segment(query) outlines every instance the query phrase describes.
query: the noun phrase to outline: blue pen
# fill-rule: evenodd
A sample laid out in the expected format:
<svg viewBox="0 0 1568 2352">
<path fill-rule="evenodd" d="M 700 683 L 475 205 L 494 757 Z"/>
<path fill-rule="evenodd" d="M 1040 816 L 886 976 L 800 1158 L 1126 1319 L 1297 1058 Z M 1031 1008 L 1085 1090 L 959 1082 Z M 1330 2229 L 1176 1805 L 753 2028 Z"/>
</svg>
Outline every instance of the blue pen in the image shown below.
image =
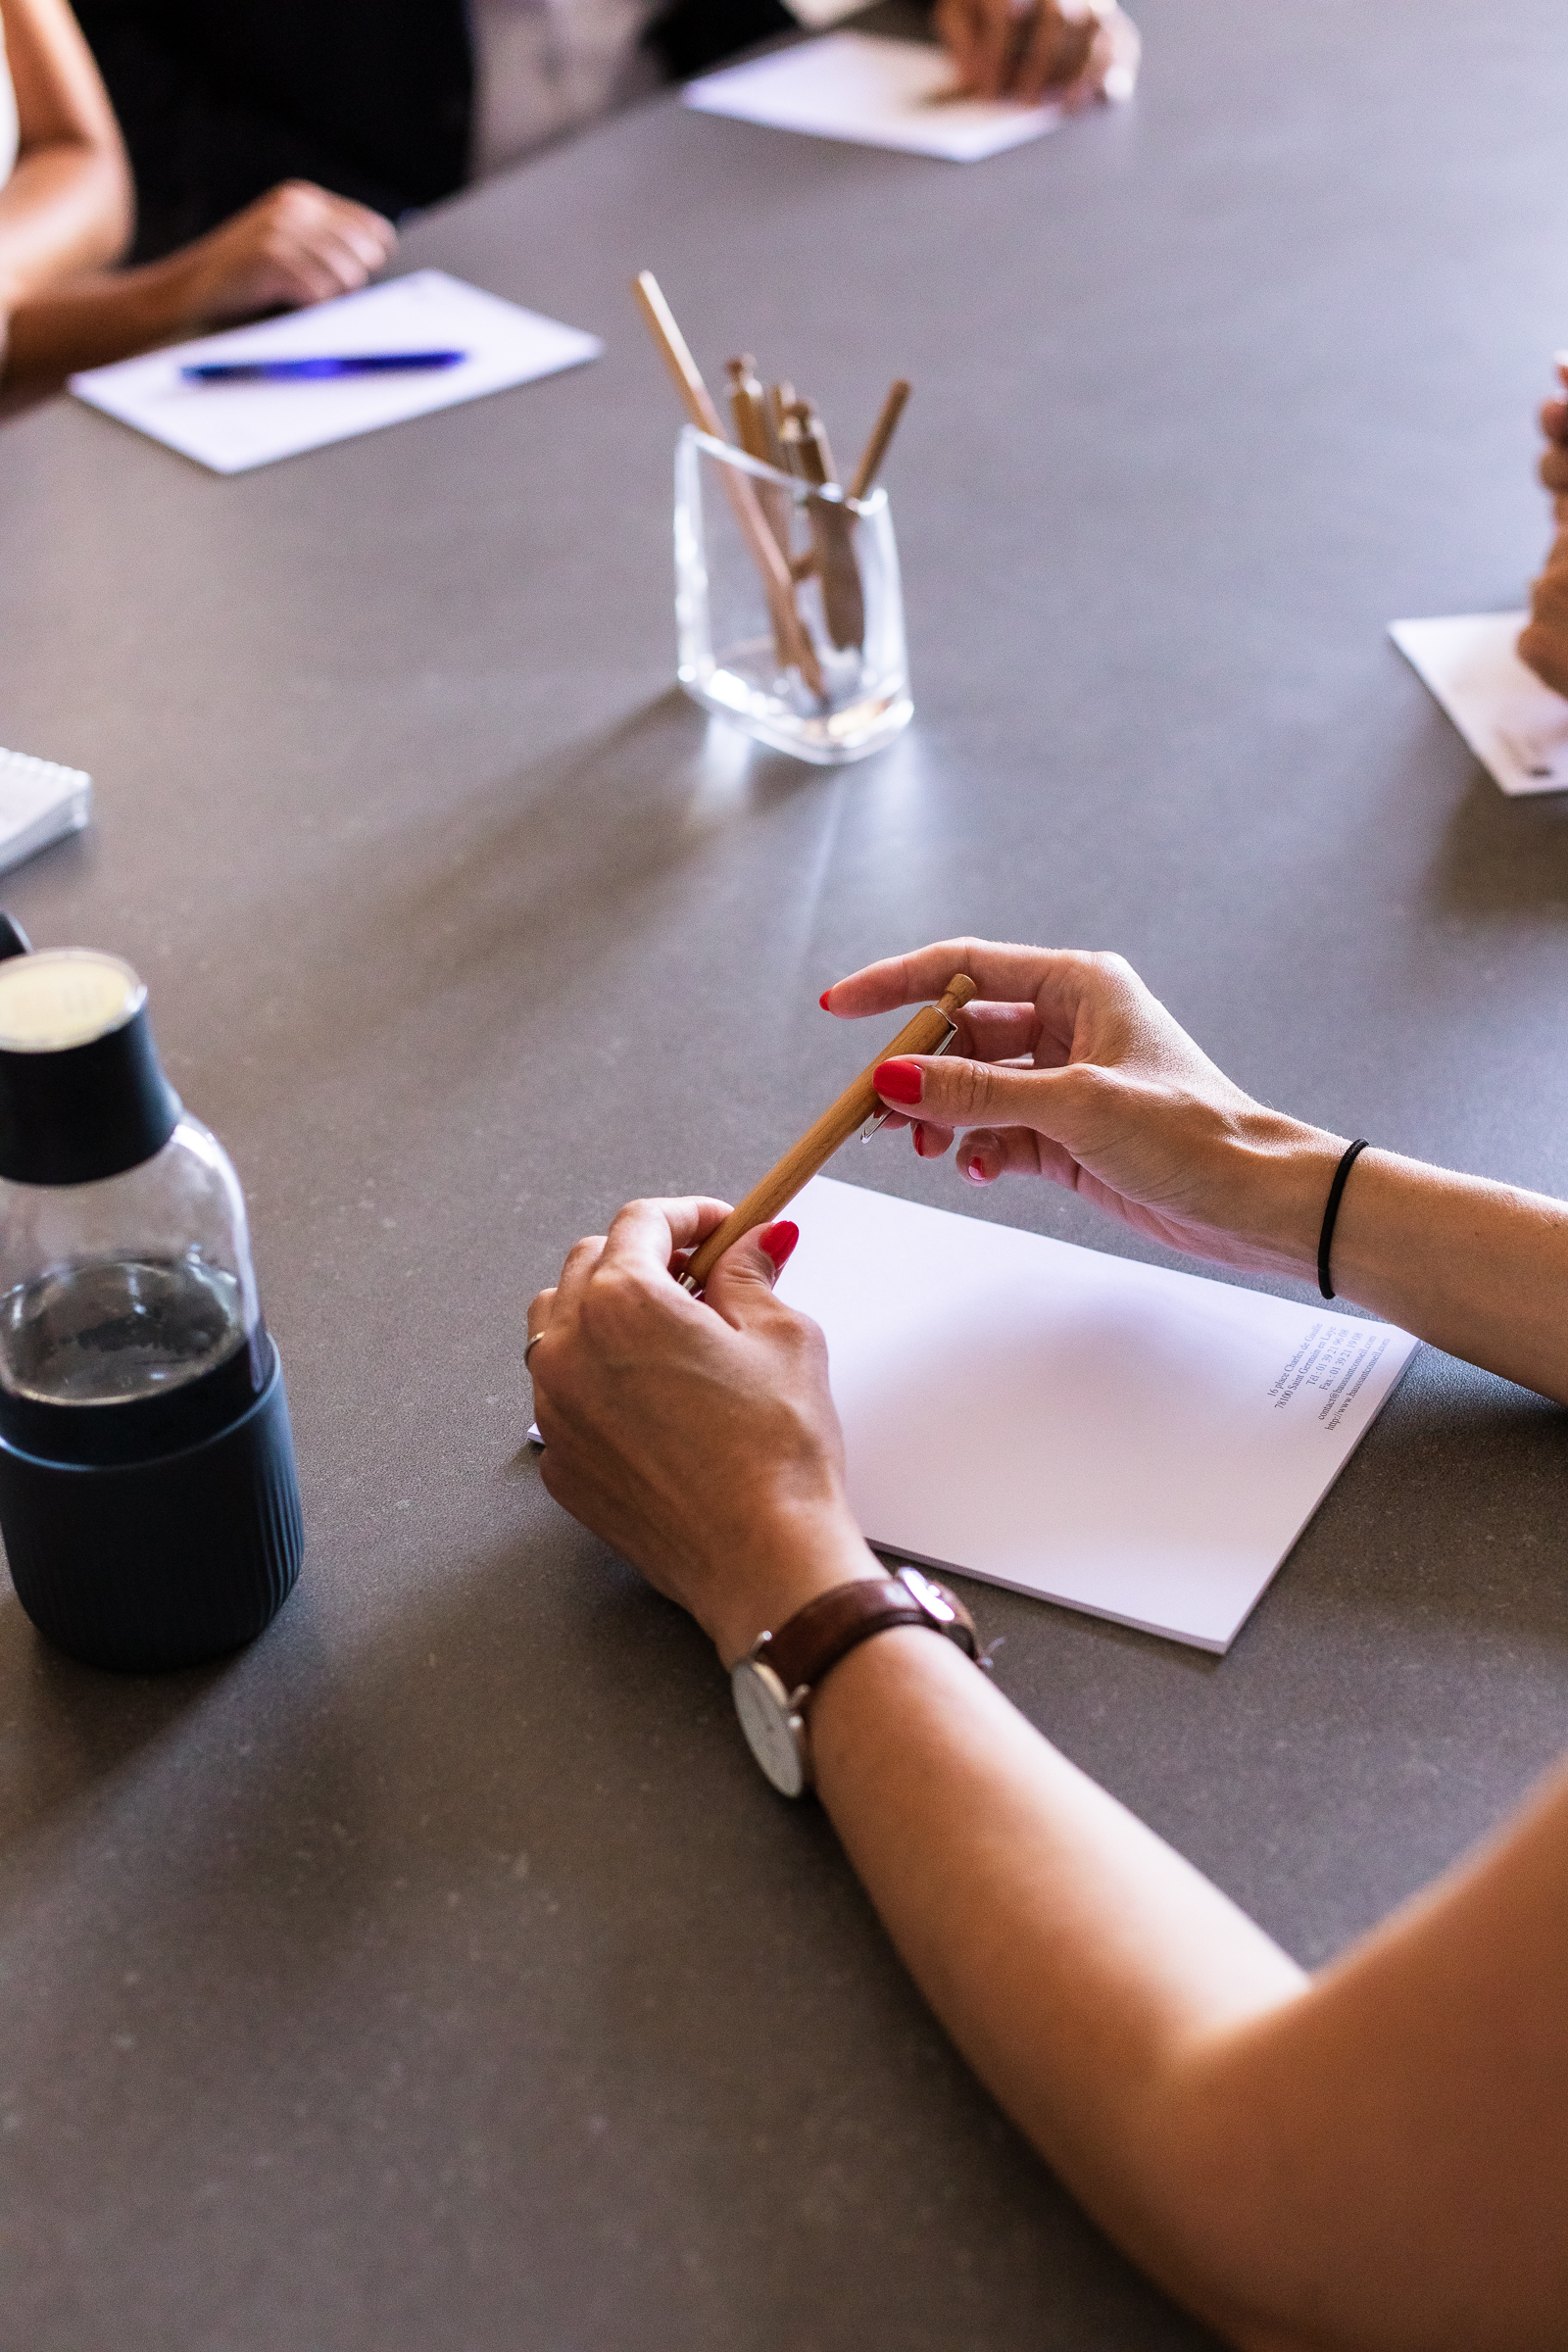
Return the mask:
<svg viewBox="0 0 1568 2352">
<path fill-rule="evenodd" d="M 183 366 L 179 373 L 187 380 L 206 383 L 308 381 L 408 370 L 444 368 L 463 362 L 468 354 L 456 350 L 425 351 L 208 363 Z"/>
</svg>

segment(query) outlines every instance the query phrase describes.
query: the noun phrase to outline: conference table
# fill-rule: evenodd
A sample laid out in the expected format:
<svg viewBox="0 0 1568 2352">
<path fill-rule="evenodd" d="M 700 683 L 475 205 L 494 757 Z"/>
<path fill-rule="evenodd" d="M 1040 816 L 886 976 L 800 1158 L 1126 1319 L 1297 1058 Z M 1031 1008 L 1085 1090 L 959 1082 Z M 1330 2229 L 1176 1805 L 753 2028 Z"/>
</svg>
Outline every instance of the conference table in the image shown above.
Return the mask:
<svg viewBox="0 0 1568 2352">
<path fill-rule="evenodd" d="M 1102 2238 L 967 2072 L 906 1980 L 818 1810 L 776 1799 L 744 1750 L 720 1667 L 699 1633 L 544 1494 L 520 1351 L 528 1298 L 629 1196 L 744 1190 L 860 1064 L 868 1041 L 817 1009 L 824 986 L 873 956 L 955 933 L 1118 949 L 1239 1082 L 1340 1132 L 1552 1193 L 1567 1192 L 1568 810 L 1496 792 L 1386 637 L 1393 618 L 1517 607 L 1548 539 L 1533 418 L 1564 329 L 1560 171 L 1568 77 L 1556 0 L 1367 9 L 1347 0 L 1137 0 L 1147 56 L 1136 101 L 973 168 L 796 137 L 652 101 L 419 220 L 399 251 L 605 337 L 589 368 L 226 480 L 63 398 L 0 430 L 0 740 L 93 772 L 94 825 L 7 878 L 0 896 L 39 945 L 95 944 L 138 967 L 173 1085 L 229 1147 L 248 1192 L 265 1304 L 287 1370 L 310 1543 L 297 1592 L 250 1650 L 169 1679 L 115 1679 L 65 1660 L 0 1601 L 0 2333 L 31 2351 L 944 2352 L 1210 2342 Z M 1567 1423 L 1543 1399 L 1424 1348 L 1224 1659 L 967 1582 L 1007 1696 L 1310 1965 L 1328 1958 L 1489 1832 L 1550 1761 L 1568 1720 Z M 669 541 L 674 398 L 626 293 L 638 267 L 656 269 L 710 378 L 742 347 L 808 390 L 851 446 L 898 372 L 917 387 L 886 472 L 903 556 L 916 720 L 888 753 L 835 771 L 752 749 L 676 689 Z M 885 1136 L 843 1169 L 857 1183 L 1091 1246 L 1176 1263 L 1059 1190 L 1013 1181 L 978 1197 Z M 954 1398 L 954 1454 L 988 1398 Z"/>
</svg>

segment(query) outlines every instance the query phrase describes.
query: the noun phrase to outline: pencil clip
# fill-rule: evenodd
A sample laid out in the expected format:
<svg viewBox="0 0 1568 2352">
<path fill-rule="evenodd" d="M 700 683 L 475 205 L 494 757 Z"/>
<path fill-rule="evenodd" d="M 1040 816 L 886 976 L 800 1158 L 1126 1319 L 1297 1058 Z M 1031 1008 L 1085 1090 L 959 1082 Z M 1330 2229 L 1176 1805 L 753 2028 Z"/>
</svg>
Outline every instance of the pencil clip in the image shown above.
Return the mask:
<svg viewBox="0 0 1568 2352">
<path fill-rule="evenodd" d="M 867 1119 L 858 1131 L 858 1138 L 862 1143 L 870 1140 L 886 1123 L 891 1116 L 898 1115 L 888 1110 L 881 1110 Z M 946 1054 L 956 1035 L 956 1025 L 950 1021 L 944 1038 L 932 1051 L 932 1057 Z"/>
</svg>

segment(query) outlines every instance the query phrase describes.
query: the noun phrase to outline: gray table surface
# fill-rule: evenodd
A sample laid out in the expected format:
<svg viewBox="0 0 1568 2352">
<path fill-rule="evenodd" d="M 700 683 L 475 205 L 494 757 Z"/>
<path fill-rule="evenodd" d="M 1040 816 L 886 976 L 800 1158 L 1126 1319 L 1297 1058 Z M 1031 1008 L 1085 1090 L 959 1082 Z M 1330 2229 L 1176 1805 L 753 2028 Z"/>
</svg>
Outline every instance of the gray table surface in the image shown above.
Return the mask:
<svg viewBox="0 0 1568 2352">
<path fill-rule="evenodd" d="M 0 432 L 0 739 L 93 770 L 97 823 L 4 886 L 38 944 L 99 943 L 139 965 L 175 1084 L 229 1144 L 250 1193 L 265 1300 L 285 1354 L 310 1528 L 308 1571 L 276 1626 L 232 1663 L 163 1682 L 118 1682 L 63 1662 L 0 1602 L 0 2334 L 36 2352 L 430 2352 L 1180 2346 L 1206 2341 L 1105 2245 L 964 2072 L 902 1976 L 820 1816 L 774 1801 L 746 1757 L 704 1641 L 551 1504 L 523 1457 L 522 1311 L 571 1240 L 635 1192 L 743 1189 L 860 1057 L 815 996 L 861 959 L 954 930 L 1120 948 L 1241 1081 L 1336 1128 L 1551 1191 L 1567 1191 L 1568 812 L 1495 793 L 1385 639 L 1391 617 L 1516 605 L 1546 541 L 1531 416 L 1565 321 L 1560 0 L 1369 9 L 1346 0 L 1141 0 L 1148 61 L 1136 105 L 970 171 L 648 108 L 423 220 L 404 251 L 606 335 L 591 368 L 226 482 L 66 401 Z M 1555 1751 L 1568 1710 L 1560 1413 L 1426 1350 L 1224 1662 L 976 1587 L 1011 1697 L 1310 1963 L 1333 1952 L 1494 1823 Z M 919 386 L 889 472 L 905 563 L 918 719 L 890 755 L 836 775 L 743 752 L 673 691 L 667 503 L 675 409 L 623 290 L 642 263 L 657 268 L 710 368 L 743 343 L 809 387 L 848 443 L 896 370 Z M 1014 1187 L 961 1206 L 1045 1232 L 1136 1250 L 1062 1195 Z M 891 1191 L 960 1206 L 954 1179 L 890 1144 L 853 1172 Z"/>
</svg>

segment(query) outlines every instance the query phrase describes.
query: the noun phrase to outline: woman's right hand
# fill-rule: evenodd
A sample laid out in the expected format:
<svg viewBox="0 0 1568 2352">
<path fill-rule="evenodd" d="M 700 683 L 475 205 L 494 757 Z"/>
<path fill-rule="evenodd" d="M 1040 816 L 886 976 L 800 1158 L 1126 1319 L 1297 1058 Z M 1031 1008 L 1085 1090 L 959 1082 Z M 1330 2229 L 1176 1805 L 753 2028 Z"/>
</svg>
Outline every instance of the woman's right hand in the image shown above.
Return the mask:
<svg viewBox="0 0 1568 2352">
<path fill-rule="evenodd" d="M 1346 1142 L 1261 1106 L 1223 1075 L 1119 956 L 1008 946 L 967 939 L 949 941 L 870 966 L 836 984 L 824 1001 L 837 1017 L 859 1018 L 937 998 L 960 970 L 975 979 L 980 995 L 958 1017 L 958 1038 L 946 1057 L 906 1057 L 880 1065 L 876 1082 L 887 1109 L 913 1127 L 916 1152 L 939 1157 L 962 1130 L 957 1166 L 972 1183 L 990 1184 L 1005 1173 L 1044 1175 L 1167 1246 L 1239 1267 L 1302 1274 L 1313 1267 L 1325 1198 Z"/>
<path fill-rule="evenodd" d="M 370 209 L 303 180 L 279 184 L 214 230 L 153 269 L 165 274 L 182 331 L 222 324 L 276 311 L 303 307 L 360 289 L 388 261 L 398 241 L 394 225 Z"/>
<path fill-rule="evenodd" d="M 935 22 L 939 36 L 954 62 L 959 90 L 986 99 L 1007 96 L 1026 103 L 1054 102 L 1072 112 L 1102 100 L 1124 100 L 1132 94 L 1142 54 L 1138 28 L 1113 0 L 938 0 Z"/>
</svg>

